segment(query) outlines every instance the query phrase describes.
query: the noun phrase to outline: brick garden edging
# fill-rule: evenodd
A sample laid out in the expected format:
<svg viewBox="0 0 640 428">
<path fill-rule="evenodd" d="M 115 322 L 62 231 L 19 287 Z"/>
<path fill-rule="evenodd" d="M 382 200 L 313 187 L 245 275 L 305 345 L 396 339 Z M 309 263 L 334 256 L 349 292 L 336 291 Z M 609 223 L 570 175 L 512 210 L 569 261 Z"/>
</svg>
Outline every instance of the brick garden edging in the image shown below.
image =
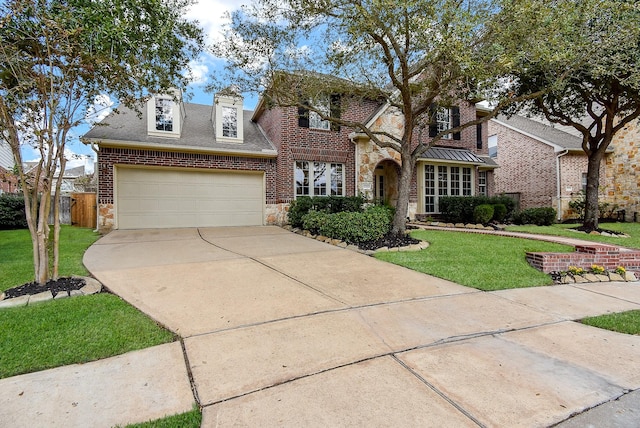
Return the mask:
<svg viewBox="0 0 640 428">
<path fill-rule="evenodd" d="M 622 266 L 629 270 L 640 270 L 640 250 L 633 250 L 621 248 L 609 245 L 597 244 L 591 245 L 576 245 L 574 253 L 563 253 L 531 252 L 526 254 L 526 258 L 529 264 L 535 268 L 545 273 L 565 271 L 571 266 L 579 267 L 587 270 L 594 264 L 601 266 L 608 270 L 614 271 L 618 266 Z"/>
</svg>

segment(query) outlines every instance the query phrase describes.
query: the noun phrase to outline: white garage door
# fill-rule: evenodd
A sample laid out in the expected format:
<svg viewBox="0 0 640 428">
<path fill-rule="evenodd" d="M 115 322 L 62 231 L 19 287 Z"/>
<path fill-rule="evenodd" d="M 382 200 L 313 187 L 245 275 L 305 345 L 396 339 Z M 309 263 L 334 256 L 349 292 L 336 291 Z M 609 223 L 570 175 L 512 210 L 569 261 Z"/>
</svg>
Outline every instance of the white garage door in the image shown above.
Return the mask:
<svg viewBox="0 0 640 428">
<path fill-rule="evenodd" d="M 116 197 L 117 227 L 122 229 L 192 227 L 263 225 L 263 173 L 238 173 L 222 171 L 205 171 L 158 169 L 138 169 L 119 167 L 116 171 Z"/>
</svg>

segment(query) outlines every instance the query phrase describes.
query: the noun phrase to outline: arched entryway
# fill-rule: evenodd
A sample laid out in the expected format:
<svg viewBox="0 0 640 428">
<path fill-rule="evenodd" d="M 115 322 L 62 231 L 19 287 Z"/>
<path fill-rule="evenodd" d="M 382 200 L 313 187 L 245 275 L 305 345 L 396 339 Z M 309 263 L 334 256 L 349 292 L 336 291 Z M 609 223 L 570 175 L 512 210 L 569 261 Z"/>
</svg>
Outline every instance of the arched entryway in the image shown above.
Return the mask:
<svg viewBox="0 0 640 428">
<path fill-rule="evenodd" d="M 398 198 L 398 179 L 400 168 L 398 164 L 392 160 L 387 159 L 379 162 L 374 169 L 373 192 L 373 196 L 376 201 L 395 206 Z"/>
</svg>

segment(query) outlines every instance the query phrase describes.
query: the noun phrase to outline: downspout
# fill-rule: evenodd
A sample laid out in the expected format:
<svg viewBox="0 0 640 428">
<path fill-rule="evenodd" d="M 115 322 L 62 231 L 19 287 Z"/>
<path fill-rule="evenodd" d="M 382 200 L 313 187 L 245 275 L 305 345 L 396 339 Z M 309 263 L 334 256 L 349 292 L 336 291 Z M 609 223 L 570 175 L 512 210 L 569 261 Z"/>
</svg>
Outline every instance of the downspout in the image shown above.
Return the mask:
<svg viewBox="0 0 640 428">
<path fill-rule="evenodd" d="M 561 220 L 561 211 L 562 207 L 561 198 L 561 180 L 560 157 L 567 155 L 570 151 L 565 149 L 564 151 L 559 153 L 556 158 L 556 166 L 557 188 L 557 220 Z"/>
<path fill-rule="evenodd" d="M 99 220 L 100 222 L 99 216 L 100 212 L 99 203 L 99 183 L 100 185 L 99 176 L 99 148 L 95 146 L 95 142 L 89 142 L 92 149 L 96 154 L 96 161 L 94 169 L 94 174 L 96 178 L 96 227 L 94 232 L 99 232 Z"/>
</svg>

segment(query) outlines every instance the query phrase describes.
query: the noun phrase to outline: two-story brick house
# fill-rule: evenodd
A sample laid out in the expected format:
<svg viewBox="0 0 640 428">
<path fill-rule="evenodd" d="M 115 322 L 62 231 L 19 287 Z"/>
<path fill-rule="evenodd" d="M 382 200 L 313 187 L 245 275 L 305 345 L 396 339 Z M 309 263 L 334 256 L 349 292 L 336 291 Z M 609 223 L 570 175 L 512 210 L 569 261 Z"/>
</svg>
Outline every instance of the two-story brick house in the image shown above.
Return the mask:
<svg viewBox="0 0 640 428">
<path fill-rule="evenodd" d="M 99 203 L 99 223 L 101 228 L 148 228 L 283 224 L 289 203 L 298 196 L 353 195 L 360 194 L 394 203 L 397 197 L 397 182 L 400 160 L 395 151 L 378 147 L 352 129 L 335 126 L 315 113 L 298 107 L 274 107 L 261 100 L 254 112 L 243 111 L 242 98 L 230 91 L 216 94 L 213 106 L 183 103 L 179 94 L 153 96 L 139 114 L 125 109 L 118 114 L 113 114 L 83 137 L 84 143 L 98 145 Z M 486 143 L 486 127 L 473 127 L 442 140 L 438 147 L 431 148 L 420 161 L 412 180 L 410 216 L 438 213 L 438 198 L 445 195 L 469 195 L 491 192 L 493 163 L 489 158 Z M 397 132 L 401 117 L 387 106 L 372 100 L 345 103 L 338 95 L 326 96 L 327 112 L 339 114 L 347 121 L 366 121 L 370 127 Z M 464 104 L 438 111 L 438 123 L 432 126 L 431 133 L 476 117 L 474 104 Z"/>
</svg>

